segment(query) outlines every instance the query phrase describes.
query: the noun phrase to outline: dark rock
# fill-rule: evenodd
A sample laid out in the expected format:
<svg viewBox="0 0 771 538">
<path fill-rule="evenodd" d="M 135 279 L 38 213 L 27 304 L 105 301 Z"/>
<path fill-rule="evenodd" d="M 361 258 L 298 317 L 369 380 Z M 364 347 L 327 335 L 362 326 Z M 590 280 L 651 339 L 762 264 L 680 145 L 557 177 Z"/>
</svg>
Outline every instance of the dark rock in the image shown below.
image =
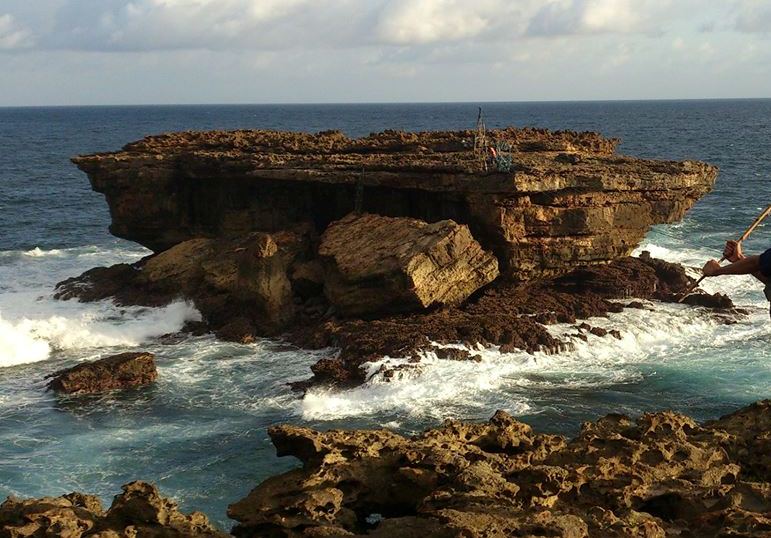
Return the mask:
<svg viewBox="0 0 771 538">
<path fill-rule="evenodd" d="M 144 352 L 130 352 L 104 358 L 91 362 L 82 363 L 68 369 L 51 374 L 53 378 L 49 383 L 49 388 L 56 391 L 71 394 L 87 394 L 119 389 L 135 388 L 152 383 L 158 378 L 153 354 Z"/>
<path fill-rule="evenodd" d="M 431 350 L 436 354 L 437 358 L 445 360 L 481 362 L 483 358 L 478 354 L 473 354 L 467 350 L 455 348 L 441 348 L 435 347 Z"/>
<path fill-rule="evenodd" d="M 247 318 L 240 317 L 232 320 L 215 332 L 216 336 L 221 340 L 246 344 L 250 344 L 254 342 L 258 331 L 255 325 Z"/>
<path fill-rule="evenodd" d="M 699 292 L 697 293 L 692 293 L 685 297 L 682 303 L 694 306 L 702 306 L 715 309 L 732 309 L 734 305 L 731 299 L 726 295 L 718 293 L 714 294 L 710 294 L 703 292 Z"/>
<path fill-rule="evenodd" d="M 320 296 L 323 292 L 324 282 L 324 269 L 322 263 L 317 259 L 298 263 L 293 266 L 291 273 L 291 284 L 295 295 L 304 300 L 306 300 Z"/>
<path fill-rule="evenodd" d="M 590 333 L 596 336 L 602 337 L 607 336 L 608 332 L 606 329 L 598 327 L 593 327 L 590 329 Z"/>
</svg>

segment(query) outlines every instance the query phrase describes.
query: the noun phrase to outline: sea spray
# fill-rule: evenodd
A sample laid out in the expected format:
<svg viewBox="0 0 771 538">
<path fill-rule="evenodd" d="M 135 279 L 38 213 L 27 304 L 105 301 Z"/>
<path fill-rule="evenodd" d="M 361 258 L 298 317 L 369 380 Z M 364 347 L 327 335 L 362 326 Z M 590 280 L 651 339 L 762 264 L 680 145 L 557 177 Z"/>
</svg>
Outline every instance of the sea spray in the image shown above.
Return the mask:
<svg viewBox="0 0 771 538">
<path fill-rule="evenodd" d="M 12 366 L 44 360 L 49 356 L 50 348 L 47 342 L 37 338 L 27 329 L 20 326 L 16 326 L 0 317 L 0 368 Z"/>
<path fill-rule="evenodd" d="M 160 308 L 120 307 L 109 301 L 82 303 L 75 301 L 58 301 L 53 298 L 54 285 L 60 280 L 87 270 L 94 266 L 134 260 L 147 253 L 146 249 L 121 242 L 112 248 L 96 246 L 47 250 L 36 248 L 25 251 L 8 251 L 0 253 L 0 350 L 0 368 L 45 360 L 57 351 L 134 347 L 161 335 L 177 331 L 189 320 L 200 321 L 200 315 L 190 303 L 179 301 Z"/>
</svg>

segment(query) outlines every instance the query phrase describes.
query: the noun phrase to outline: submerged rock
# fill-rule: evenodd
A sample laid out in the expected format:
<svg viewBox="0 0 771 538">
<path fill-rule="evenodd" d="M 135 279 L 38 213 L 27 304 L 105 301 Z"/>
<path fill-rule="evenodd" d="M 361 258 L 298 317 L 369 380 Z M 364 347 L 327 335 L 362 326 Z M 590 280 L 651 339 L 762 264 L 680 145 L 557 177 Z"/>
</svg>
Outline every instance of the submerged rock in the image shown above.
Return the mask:
<svg viewBox="0 0 771 538">
<path fill-rule="evenodd" d="M 89 394 L 118 389 L 134 388 L 146 385 L 155 381 L 158 375 L 153 354 L 145 352 L 129 352 L 103 358 L 96 361 L 81 363 L 73 367 L 52 374 L 53 379 L 49 383 L 49 388 L 58 392 L 73 394 Z"/>
<path fill-rule="evenodd" d="M 669 411 L 645 414 L 635 421 L 623 415 L 610 415 L 582 426 L 580 434 L 573 440 L 538 433 L 500 410 L 487 423 L 473 424 L 451 421 L 410 439 L 386 430 L 340 431 L 319 432 L 294 426 L 279 426 L 268 429 L 279 456 L 295 456 L 303 467 L 265 480 L 243 499 L 231 505 L 227 514 L 238 522 L 232 533 L 240 537 L 279 536 L 283 537 L 364 536 L 399 538 L 436 538 L 536 536 L 565 537 L 652 537 L 679 536 L 686 538 L 717 536 L 765 537 L 771 535 L 771 486 L 769 434 L 771 402 L 763 401 L 721 419 L 700 425 L 686 416 Z"/>
<path fill-rule="evenodd" d="M 211 525 L 207 517 L 198 511 L 188 515 L 182 514 L 174 501 L 161 497 L 156 486 L 138 481 L 123 485 L 123 493 L 116 496 L 110 508 L 105 512 L 98 498 L 77 492 L 53 498 L 21 500 L 11 497 L 0 505 L 0 537 L 15 538 L 59 537 L 64 538 L 79 538 L 89 536 L 101 538 L 221 538 L 227 536 Z"/>
<path fill-rule="evenodd" d="M 388 131 L 353 140 L 334 130 L 315 134 L 267 131 L 191 132 L 156 135 L 127 145 L 120 151 L 75 157 L 72 162 L 88 174 L 93 189 L 105 194 L 112 219 L 112 234 L 140 243 L 157 252 L 197 237 L 236 237 L 256 231 L 273 233 L 311 220 L 318 233 L 355 209 L 374 214 L 418 219 L 431 223 L 448 220 L 468 226 L 483 249 L 495 252 L 504 275 L 522 280 L 560 274 L 580 265 L 601 263 L 631 254 L 652 224 L 675 222 L 702 196 L 712 188 L 718 168 L 697 161 L 657 161 L 616 155 L 617 141 L 592 133 L 511 128 L 487 131 L 486 145 L 499 147 L 501 159 L 491 163 L 474 151 L 475 131 L 428 132 L 416 133 Z"/>
<path fill-rule="evenodd" d="M 442 221 L 431 224 L 414 219 L 352 214 L 330 225 L 321 237 L 319 255 L 327 266 L 323 292 L 342 315 L 355 316 L 414 311 L 437 305 L 458 305 L 479 288 L 493 281 L 499 275 L 497 259 L 490 252 L 485 252 L 472 236 L 467 226 L 461 226 L 452 221 Z"/>
</svg>

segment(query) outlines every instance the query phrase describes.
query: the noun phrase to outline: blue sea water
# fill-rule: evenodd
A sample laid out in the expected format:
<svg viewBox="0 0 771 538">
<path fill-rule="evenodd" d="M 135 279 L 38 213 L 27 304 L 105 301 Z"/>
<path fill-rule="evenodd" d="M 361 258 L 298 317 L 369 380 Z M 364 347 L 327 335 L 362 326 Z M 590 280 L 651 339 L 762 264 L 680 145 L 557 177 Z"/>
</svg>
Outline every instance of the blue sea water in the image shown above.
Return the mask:
<svg viewBox="0 0 771 538">
<path fill-rule="evenodd" d="M 319 428 L 383 426 L 410 433 L 439 423 L 443 418 L 484 419 L 504 408 L 541 430 L 573 434 L 582 422 L 612 411 L 634 414 L 669 407 L 704 420 L 771 394 L 770 328 L 767 303 L 752 277 L 708 279 L 706 288 L 727 293 L 751 314 L 727 326 L 705 311 L 676 305 L 653 305 L 653 312 L 632 310 L 590 323 L 620 329 L 623 339 L 592 337 L 589 342 L 576 341 L 576 351 L 557 356 L 506 354 L 484 349 L 482 363 L 466 364 L 427 358 L 420 376 L 387 383 L 375 376 L 367 385 L 343 392 L 313 391 L 302 401 L 285 384 L 308 376 L 309 367 L 323 352 L 309 352 L 270 339 L 246 346 L 218 342 L 207 335 L 172 346 L 157 338 L 199 315 L 190 305 L 178 302 L 162 309 L 118 308 L 110 303 L 84 304 L 52 300 L 53 284 L 94 266 L 134 260 L 148 253 L 141 247 L 108 235 L 109 212 L 101 196 L 90 191 L 87 178 L 68 161 L 72 155 L 116 149 L 145 135 L 174 130 L 262 128 L 316 131 L 335 128 L 356 136 L 384 129 L 433 130 L 473 127 L 478 104 L 450 104 L 0 108 L 0 497 L 56 495 L 74 490 L 97 493 L 109 501 L 123 483 L 139 478 L 154 482 L 186 510 L 201 509 L 224 528 L 231 526 L 224 509 L 268 476 L 297 463 L 276 458 L 266 433 L 267 426 L 287 421 Z M 483 104 L 489 128 L 509 125 L 597 131 L 622 139 L 621 152 L 650 158 L 704 160 L 720 166 L 721 172 L 715 191 L 701 200 L 680 224 L 655 227 L 641 246 L 657 256 L 695 267 L 720 254 L 724 240 L 736 237 L 771 200 L 771 100 L 692 101 Z M 160 379 L 151 389 L 92 398 L 64 398 L 45 391 L 45 375 L 65 366 L 131 348 L 147 349 L 157 354 Z M 771 247 L 771 227 L 762 226 L 744 246 L 751 252 Z"/>
</svg>

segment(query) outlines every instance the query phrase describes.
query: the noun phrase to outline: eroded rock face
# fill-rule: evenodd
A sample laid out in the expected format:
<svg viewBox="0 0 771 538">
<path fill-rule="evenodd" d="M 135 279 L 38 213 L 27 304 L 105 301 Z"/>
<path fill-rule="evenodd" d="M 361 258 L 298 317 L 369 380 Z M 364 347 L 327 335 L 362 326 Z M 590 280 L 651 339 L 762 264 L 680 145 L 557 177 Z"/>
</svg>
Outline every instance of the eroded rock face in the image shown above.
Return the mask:
<svg viewBox="0 0 771 538">
<path fill-rule="evenodd" d="M 431 306 L 460 304 L 479 288 L 493 281 L 499 275 L 497 259 L 490 252 L 485 252 L 472 236 L 468 228 L 450 221 L 441 221 L 431 224 L 414 219 L 352 214 L 330 225 L 321 237 L 319 254 L 326 267 L 324 293 L 341 315 L 356 316 L 422 310 Z"/>
<path fill-rule="evenodd" d="M 110 508 L 104 511 L 98 498 L 80 493 L 72 493 L 61 497 L 23 500 L 10 497 L 0 505 L 0 538 L 35 538 L 42 537 L 79 538 L 87 536 L 97 538 L 220 538 L 227 536 L 212 526 L 204 514 L 195 511 L 189 515 L 181 514 L 175 502 L 161 496 L 154 485 L 138 481 L 123 486 L 123 493 L 116 496 Z"/>
<path fill-rule="evenodd" d="M 771 402 L 765 401 L 702 426 L 686 416 L 671 412 L 649 413 L 634 421 L 624 415 L 609 415 L 597 421 L 584 424 L 578 437 L 570 441 L 558 436 L 538 434 L 500 410 L 485 424 L 466 424 L 454 421 L 410 439 L 385 430 L 320 432 L 291 426 L 275 426 L 268 431 L 280 456 L 291 455 L 301 460 L 304 467 L 266 480 L 242 500 L 230 506 L 229 515 L 239 522 L 232 534 L 241 537 L 373 536 L 403 538 L 547 536 L 554 537 L 651 537 L 680 536 L 684 538 L 715 536 L 765 537 L 771 535 L 771 452 L 768 448 Z"/>
<path fill-rule="evenodd" d="M 273 335 L 284 329 L 294 318 L 295 308 L 289 274 L 290 263 L 307 248 L 303 234 L 299 232 L 285 232 L 270 234 L 256 232 L 230 240 L 202 238 L 188 240 L 156 255 L 146 258 L 133 266 L 122 264 L 108 268 L 98 268 L 58 284 L 55 297 L 61 299 L 76 298 L 87 301 L 111 298 L 119 304 L 132 305 L 161 306 L 179 298 L 193 301 L 212 329 L 235 335 L 231 339 L 258 335 Z"/>
<path fill-rule="evenodd" d="M 152 353 L 142 352 L 129 352 L 103 358 L 96 361 L 82 363 L 68 369 L 56 372 L 49 384 L 49 388 L 58 392 L 70 394 L 89 394 L 118 389 L 134 388 L 150 384 L 156 380 L 158 375 L 155 364 L 155 358 Z"/>
<path fill-rule="evenodd" d="M 580 265 L 603 262 L 629 255 L 652 224 L 679 221 L 693 203 L 711 189 L 717 174 L 716 167 L 693 161 L 677 162 L 636 159 L 614 154 L 617 142 L 594 134 L 511 128 L 489 131 L 487 145 L 512 148 L 499 163 L 488 163 L 473 152 L 474 131 L 410 133 L 388 131 L 353 140 L 335 131 L 316 134 L 261 131 L 175 133 L 146 138 L 125 146 L 122 151 L 78 157 L 72 160 L 87 173 L 95 190 L 105 194 L 112 216 L 111 233 L 160 251 L 196 237 L 233 237 L 257 231 L 276 232 L 312 219 L 317 233 L 355 209 L 386 216 L 417 218 L 431 223 L 449 219 L 467 225 L 485 250 L 494 251 L 504 274 L 521 280 L 558 274 Z"/>
</svg>

